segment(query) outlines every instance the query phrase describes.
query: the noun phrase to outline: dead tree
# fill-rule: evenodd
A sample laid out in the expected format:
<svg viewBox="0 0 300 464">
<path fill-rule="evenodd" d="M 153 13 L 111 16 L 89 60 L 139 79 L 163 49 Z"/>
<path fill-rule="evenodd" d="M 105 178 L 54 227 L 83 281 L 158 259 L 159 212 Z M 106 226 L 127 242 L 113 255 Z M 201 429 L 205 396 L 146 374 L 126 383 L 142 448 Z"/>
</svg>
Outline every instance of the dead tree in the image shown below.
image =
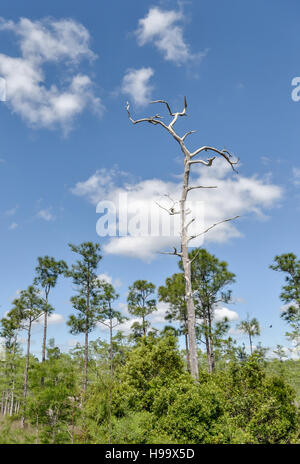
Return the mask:
<svg viewBox="0 0 300 464">
<path fill-rule="evenodd" d="M 205 188 L 216 188 L 216 186 L 189 186 L 191 165 L 200 164 L 207 167 L 211 167 L 217 155 L 222 157 L 232 168 L 235 172 L 235 166 L 239 160 L 234 161 L 231 154 L 225 149 L 220 150 L 210 146 L 203 146 L 192 152 L 187 149 L 185 142 L 186 138 L 196 131 L 190 131 L 181 136 L 174 130 L 174 126 L 179 117 L 186 116 L 187 102 L 184 97 L 184 109 L 180 112 L 172 112 L 170 106 L 166 100 L 157 100 L 150 103 L 161 103 L 165 105 L 171 118 L 171 122 L 167 124 L 162 121 L 162 116 L 156 114 L 152 117 L 147 117 L 135 120 L 131 116 L 129 102 L 125 103 L 129 119 L 134 124 L 146 122 L 154 125 L 158 125 L 165 129 L 176 141 L 179 145 L 184 157 L 184 169 L 181 196 L 179 202 L 179 211 L 175 210 L 173 205 L 168 211 L 169 215 L 180 214 L 180 222 L 181 240 L 180 251 L 175 248 L 173 252 L 165 252 L 165 254 L 175 255 L 181 258 L 183 266 L 185 282 L 185 293 L 187 313 L 187 319 L 189 346 L 190 353 L 189 353 L 191 373 L 196 380 L 199 376 L 198 365 L 198 358 L 195 328 L 195 310 L 193 298 L 191 276 L 191 262 L 188 252 L 188 248 L 192 240 L 206 233 L 217 225 L 238 218 L 229 218 L 216 223 L 204 230 L 192 235 L 189 232 L 189 228 L 196 218 L 186 219 L 190 211 L 186 209 L 186 203 L 188 194 L 191 190 Z M 199 155 L 206 152 L 213 153 L 213 156 L 205 160 L 195 158 Z"/>
</svg>

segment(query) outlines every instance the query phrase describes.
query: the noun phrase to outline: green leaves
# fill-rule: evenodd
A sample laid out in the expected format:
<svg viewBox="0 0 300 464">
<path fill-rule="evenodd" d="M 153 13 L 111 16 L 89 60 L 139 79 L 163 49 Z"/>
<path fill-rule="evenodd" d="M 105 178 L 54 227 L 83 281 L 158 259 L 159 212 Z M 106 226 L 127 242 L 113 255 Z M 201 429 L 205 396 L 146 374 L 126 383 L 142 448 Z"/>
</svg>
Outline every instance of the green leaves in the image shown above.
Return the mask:
<svg viewBox="0 0 300 464">
<path fill-rule="evenodd" d="M 54 257 L 45 256 L 43 257 L 38 257 L 38 265 L 35 270 L 36 272 L 36 276 L 34 280 L 35 285 L 39 285 L 45 289 L 46 299 L 51 288 L 55 287 L 57 280 L 59 275 L 65 274 L 67 271 L 67 265 L 64 260 L 56 261 Z"/>
<path fill-rule="evenodd" d="M 129 287 L 129 293 L 127 298 L 128 306 L 128 310 L 130 314 L 140 317 L 142 319 L 141 328 L 145 337 L 147 332 L 147 328 L 149 327 L 148 323 L 145 319 L 148 315 L 157 310 L 156 303 L 156 299 L 152 297 L 155 291 L 155 285 L 152 283 L 145 280 L 136 280 L 133 285 Z"/>
<path fill-rule="evenodd" d="M 298 348 L 300 344 L 300 261 L 293 252 L 281 255 L 275 256 L 274 260 L 275 264 L 271 265 L 270 268 L 276 271 L 283 272 L 285 275 L 285 279 L 286 285 L 282 286 L 282 291 L 280 295 L 281 300 L 286 304 L 286 308 L 282 311 L 281 316 L 292 328 L 291 332 L 286 333 L 286 335 Z"/>
</svg>

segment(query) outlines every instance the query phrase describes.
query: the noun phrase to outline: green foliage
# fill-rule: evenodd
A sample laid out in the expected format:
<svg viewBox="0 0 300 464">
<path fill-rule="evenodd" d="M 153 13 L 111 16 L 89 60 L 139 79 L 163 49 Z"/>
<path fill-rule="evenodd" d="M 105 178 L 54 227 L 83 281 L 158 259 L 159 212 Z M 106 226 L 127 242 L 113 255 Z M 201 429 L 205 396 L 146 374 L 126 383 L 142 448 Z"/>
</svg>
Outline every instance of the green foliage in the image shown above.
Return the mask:
<svg viewBox="0 0 300 464">
<path fill-rule="evenodd" d="M 300 260 L 292 253 L 288 253 L 286 254 L 279 255 L 274 258 L 275 264 L 271 265 L 270 268 L 276 271 L 283 272 L 285 275 L 285 280 L 286 284 L 282 287 L 282 291 L 280 295 L 281 300 L 286 304 L 286 308 L 282 311 L 281 316 L 290 326 L 293 330 L 291 332 L 287 332 L 286 335 L 294 344 L 298 349 L 300 346 Z"/>
<path fill-rule="evenodd" d="M 32 286 L 20 293 L 12 308 L 1 321 L 0 335 L 5 339 L 5 355 L 0 358 L 0 390 L 1 394 L 0 443 L 49 443 L 178 444 L 182 443 L 251 444 L 282 444 L 299 442 L 300 362 L 286 358 L 286 351 L 279 344 L 274 352 L 279 359 L 266 360 L 266 349 L 259 344 L 252 355 L 247 354 L 244 346 L 240 346 L 227 335 L 229 324 L 227 320 L 214 322 L 214 310 L 219 301 L 230 302 L 231 293 L 226 286 L 234 282 L 234 275 L 227 270 L 227 264 L 202 249 L 192 250 L 192 284 L 198 318 L 197 339 L 205 342 L 207 351 L 199 351 L 199 381 L 195 381 L 189 373 L 184 358 L 186 354 L 178 345 L 178 336 L 186 333 L 185 285 L 182 273 L 173 274 L 158 291 L 159 299 L 169 305 L 166 321 L 179 321 L 180 327 L 165 326 L 160 332 L 151 328 L 147 316 L 156 310 L 155 285 L 144 280 L 138 280 L 129 288 L 128 301 L 129 312 L 142 320 L 133 325 L 131 337 L 113 331 L 125 318 L 114 308 L 118 295 L 112 285 L 97 278 L 97 267 L 101 259 L 99 245 L 87 242 L 77 246 L 71 245 L 72 250 L 79 255 L 78 261 L 68 270 L 65 263 L 48 257 L 40 258 L 35 283 L 44 288 L 46 298 L 42 298 L 37 288 Z M 76 313 L 68 319 L 72 333 L 86 333 L 84 346 L 78 345 L 66 355 L 52 338 L 47 345 L 47 356 L 40 360 L 30 354 L 30 338 L 32 323 L 42 315 L 52 310 L 47 301 L 48 293 L 61 273 L 73 278 L 77 293 L 71 300 Z M 299 263 L 293 254 L 275 257 L 276 264 L 272 268 L 286 273 L 286 285 L 281 296 L 288 305 L 283 315 L 295 334 L 298 329 L 297 308 Z M 89 342 L 87 336 L 100 322 L 109 329 L 109 342 L 99 338 Z M 257 319 L 248 318 L 239 325 L 251 338 L 261 333 Z M 27 346 L 25 355 L 20 348 L 18 338 L 23 332 L 27 333 Z M 206 365 L 210 355 L 211 366 L 217 366 L 208 372 Z"/>
<path fill-rule="evenodd" d="M 34 280 L 35 285 L 40 285 L 45 291 L 46 299 L 47 299 L 49 292 L 51 288 L 55 287 L 57 280 L 59 275 L 65 274 L 67 270 L 67 265 L 64 260 L 56 261 L 54 257 L 45 256 L 43 257 L 38 257 L 38 265 L 35 270 L 36 272 L 36 276 Z"/>
<path fill-rule="evenodd" d="M 79 393 L 76 381 L 76 366 L 71 361 L 69 356 L 65 355 L 57 356 L 57 352 L 54 356 L 42 363 L 32 372 L 31 379 L 31 390 L 33 394 L 29 401 L 27 413 L 31 423 L 34 427 L 38 424 L 43 426 L 39 434 L 39 438 L 42 443 L 64 443 L 70 441 L 70 431 L 72 423 L 78 415 Z M 43 385 L 41 389 L 41 378 L 43 378 Z"/>
<path fill-rule="evenodd" d="M 140 329 L 145 337 L 148 329 L 150 324 L 146 320 L 146 316 L 157 310 L 156 305 L 156 301 L 153 297 L 155 290 L 155 285 L 152 283 L 145 280 L 136 280 L 133 285 L 129 287 L 129 293 L 127 298 L 128 306 L 128 310 L 130 314 L 140 317 L 142 321 L 141 325 L 135 324 L 134 328 L 137 334 Z"/>
<path fill-rule="evenodd" d="M 288 443 L 296 440 L 299 426 L 299 419 L 294 400 L 295 396 L 291 387 L 287 385 L 283 378 L 267 374 L 265 363 L 259 355 L 255 354 L 246 361 L 231 361 L 223 371 L 213 375 L 201 370 L 199 383 L 195 383 L 191 376 L 185 371 L 183 361 L 176 345 L 176 339 L 169 333 L 163 336 L 145 338 L 129 352 L 125 364 L 119 367 L 113 384 L 112 403 L 112 443 L 202 443 Z M 107 441 L 108 405 L 108 391 L 102 378 L 90 393 L 87 405 L 89 438 L 93 442 L 98 443 Z"/>
</svg>

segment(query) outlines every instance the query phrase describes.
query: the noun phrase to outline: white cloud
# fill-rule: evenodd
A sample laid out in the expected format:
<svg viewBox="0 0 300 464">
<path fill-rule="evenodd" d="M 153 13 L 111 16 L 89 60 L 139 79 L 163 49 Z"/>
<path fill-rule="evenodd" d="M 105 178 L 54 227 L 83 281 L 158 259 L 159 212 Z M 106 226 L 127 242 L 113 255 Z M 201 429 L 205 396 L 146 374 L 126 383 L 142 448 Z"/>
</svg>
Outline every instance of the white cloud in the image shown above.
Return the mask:
<svg viewBox="0 0 300 464">
<path fill-rule="evenodd" d="M 184 17 L 182 12 L 173 10 L 166 11 L 161 9 L 158 7 L 152 7 L 145 17 L 139 20 L 138 28 L 136 32 L 138 43 L 141 47 L 142 46 L 148 43 L 153 43 L 162 54 L 167 61 L 172 61 L 178 65 L 182 64 L 192 59 L 199 58 L 202 54 L 194 55 L 191 53 L 189 45 L 185 41 L 183 35 L 183 30 L 182 25 L 177 25 L 183 22 Z"/>
<path fill-rule="evenodd" d="M 6 82 L 4 78 L 0 77 L 0 102 L 2 102 L 6 101 Z"/>
<path fill-rule="evenodd" d="M 48 222 L 54 220 L 55 218 L 56 217 L 52 214 L 50 209 L 42 209 L 37 213 L 37 217 L 38 217 Z"/>
<path fill-rule="evenodd" d="M 222 308 L 216 308 L 214 312 L 214 321 L 217 322 L 223 321 L 226 317 L 227 318 L 229 322 L 235 321 L 239 319 L 239 317 L 238 313 L 225 307 L 220 307 Z"/>
<path fill-rule="evenodd" d="M 121 89 L 122 93 L 129 95 L 133 101 L 137 106 L 142 106 L 147 104 L 151 98 L 151 93 L 154 87 L 149 84 L 150 79 L 154 74 L 153 69 L 149 67 L 147 68 L 144 67 L 139 69 L 132 69 L 128 70 L 123 78 Z"/>
<path fill-rule="evenodd" d="M 259 218 L 264 214 L 264 210 L 275 206 L 280 199 L 282 194 L 281 188 L 273 184 L 267 179 L 255 176 L 249 177 L 234 174 L 228 166 L 221 160 L 215 160 L 214 166 L 210 168 L 196 169 L 193 181 L 194 185 L 217 185 L 218 189 L 210 189 L 192 190 L 190 199 L 197 204 L 204 205 L 204 219 L 200 223 L 195 220 L 195 227 L 199 232 L 218 221 L 238 215 L 252 215 Z M 164 215 L 168 214 L 156 205 L 155 201 L 163 203 L 162 195 L 168 194 L 175 199 L 180 199 L 180 180 L 164 181 L 157 179 L 152 179 L 135 182 L 122 183 L 122 179 L 117 170 L 107 171 L 102 169 L 83 182 L 79 182 L 72 190 L 73 194 L 85 197 L 94 204 L 101 200 L 110 200 L 118 207 L 120 193 L 126 193 L 128 197 L 128 214 L 130 219 L 138 211 L 150 211 L 155 206 L 155 210 Z M 136 257 L 149 261 L 153 259 L 159 251 L 167 250 L 179 243 L 178 237 L 170 236 L 125 236 L 123 237 L 111 237 L 104 247 L 106 253 Z M 239 225 L 242 219 L 236 221 L 223 223 L 205 235 L 205 240 L 212 242 L 225 242 L 233 238 L 240 237 Z M 200 239 L 193 240 L 193 246 L 198 246 L 202 243 Z M 199 211 L 198 219 L 201 218 L 201 207 Z M 119 211 L 124 206 L 120 205 Z M 127 177 L 123 175 L 123 180 Z"/>
<path fill-rule="evenodd" d="M 74 195 L 87 197 L 89 201 L 93 204 L 97 204 L 99 200 L 105 198 L 107 195 L 107 193 L 113 191 L 116 187 L 115 183 L 116 179 L 122 180 L 128 178 L 128 173 L 121 171 L 116 167 L 109 170 L 104 168 L 97 170 L 94 174 L 90 176 L 88 180 L 82 182 L 78 182 L 75 187 L 70 190 Z"/>
<path fill-rule="evenodd" d="M 14 222 L 10 224 L 9 229 L 12 230 L 16 229 L 18 226 L 18 224 Z"/>
<path fill-rule="evenodd" d="M 131 326 L 136 322 L 140 323 L 142 321 L 138 318 L 132 318 L 134 319 L 129 319 L 124 322 L 118 326 L 117 327 L 116 329 L 122 331 L 126 337 L 132 333 Z"/>
<path fill-rule="evenodd" d="M 106 273 L 103 273 L 98 275 L 98 279 L 106 282 L 113 285 L 116 288 L 118 288 L 122 286 L 123 285 L 120 279 L 119 278 L 113 279 L 110 275 Z"/>
<path fill-rule="evenodd" d="M 169 308 L 169 306 L 168 304 L 163 302 L 159 302 L 157 305 L 157 311 L 153 312 L 149 317 L 149 321 L 151 322 L 151 325 L 164 324 L 168 324 L 168 323 L 165 318 L 167 312 Z"/>
<path fill-rule="evenodd" d="M 293 177 L 293 182 L 295 186 L 300 186 L 300 168 L 298 168 L 294 167 L 292 171 Z"/>
<path fill-rule="evenodd" d="M 293 347 L 282 346 L 282 349 L 284 353 L 285 357 L 285 358 L 289 359 L 298 360 L 300 359 L 300 352 L 299 347 L 291 346 Z M 274 349 L 278 348 L 276 347 L 277 348 L 270 349 L 267 354 L 267 357 L 271 359 L 278 358 L 278 355 L 274 353 Z"/>
<path fill-rule="evenodd" d="M 48 316 L 48 325 L 56 325 L 63 324 L 65 321 L 64 317 L 60 314 L 56 313 L 53 313 Z M 38 320 L 37 318 L 36 324 L 43 325 L 44 321 L 44 315 L 42 315 Z"/>
<path fill-rule="evenodd" d="M 12 31 L 18 38 L 21 54 L 18 58 L 0 53 L 0 75 L 6 79 L 6 99 L 8 104 L 14 112 L 18 113 L 30 126 L 37 127 L 54 128 L 60 125 L 66 133 L 71 128 L 74 118 L 89 106 L 96 112 L 101 113 L 103 109 L 101 102 L 94 94 L 92 81 L 88 75 L 74 72 L 75 68 L 85 59 L 91 60 L 96 57 L 89 47 L 89 33 L 85 27 L 76 21 L 69 19 L 56 20 L 47 18 L 37 21 L 32 21 L 26 18 L 21 18 L 19 22 L 7 21 L 0 17 L 0 31 Z M 61 66 L 65 71 L 63 85 L 59 88 L 54 84 L 46 86 L 45 65 L 50 63 Z M 56 76 L 55 83 L 59 80 Z"/>
</svg>

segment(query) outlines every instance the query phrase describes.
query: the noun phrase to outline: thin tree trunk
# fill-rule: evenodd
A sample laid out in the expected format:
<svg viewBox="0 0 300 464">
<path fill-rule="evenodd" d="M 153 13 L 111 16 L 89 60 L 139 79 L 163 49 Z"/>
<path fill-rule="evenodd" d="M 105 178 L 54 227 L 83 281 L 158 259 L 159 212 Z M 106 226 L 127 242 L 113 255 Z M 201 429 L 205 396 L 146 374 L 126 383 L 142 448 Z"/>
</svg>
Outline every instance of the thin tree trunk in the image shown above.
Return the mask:
<svg viewBox="0 0 300 464">
<path fill-rule="evenodd" d="M 208 334 L 210 350 L 210 357 L 211 369 L 211 373 L 213 373 L 215 369 L 215 365 L 214 350 L 212 332 L 212 326 L 211 313 L 209 307 L 207 312 L 208 316 Z"/>
<path fill-rule="evenodd" d="M 110 332 L 110 373 L 111 379 L 113 376 L 113 337 L 112 328 L 113 330 L 112 323 L 112 319 L 110 322 L 110 328 L 109 326 Z"/>
<path fill-rule="evenodd" d="M 249 332 L 250 349 L 251 356 L 253 353 L 252 340 L 251 335 Z"/>
<path fill-rule="evenodd" d="M 112 426 L 112 390 L 113 370 L 113 350 L 112 331 L 112 320 L 110 320 L 110 327 L 109 325 L 110 333 L 110 373 L 109 392 L 109 444 L 111 444 Z"/>
<path fill-rule="evenodd" d="M 21 422 L 22 429 L 23 428 L 25 427 L 25 422 L 26 402 L 27 398 L 28 380 L 29 361 L 30 355 L 30 351 L 31 331 L 31 326 L 32 322 L 30 319 L 28 329 L 27 345 L 26 362 L 24 376 L 24 382 L 23 403 L 23 412 Z"/>
<path fill-rule="evenodd" d="M 210 349 L 209 337 L 208 336 L 206 328 L 205 330 L 205 342 L 207 354 L 208 364 L 208 371 L 211 375 L 212 371 L 212 365 Z"/>
<path fill-rule="evenodd" d="M 87 389 L 88 373 L 88 362 L 89 358 L 88 349 L 88 343 L 89 323 L 89 313 L 90 297 L 89 290 L 88 288 L 87 299 L 86 319 L 85 337 L 85 341 L 84 360 L 84 378 L 83 389 L 85 394 Z"/>
<path fill-rule="evenodd" d="M 11 398 L 11 402 L 9 414 L 11 417 L 13 413 L 14 399 L 15 381 L 15 372 L 16 368 L 15 361 L 15 356 L 16 346 L 17 336 L 15 336 L 14 341 L 13 348 L 12 367 L 13 374 L 12 375 L 12 379 Z"/>
<path fill-rule="evenodd" d="M 181 245 L 182 259 L 185 281 L 185 291 L 187 312 L 190 355 L 190 359 L 191 373 L 195 379 L 198 379 L 199 375 L 197 346 L 195 328 L 195 312 L 194 303 L 192 295 L 191 272 L 191 262 L 188 255 L 188 242 L 186 220 L 186 211 L 185 211 L 189 180 L 190 171 L 190 167 L 189 163 L 190 159 L 190 155 L 183 145 L 182 149 L 185 155 L 184 168 L 184 176 L 182 192 L 180 203 L 181 229 Z"/>
<path fill-rule="evenodd" d="M 87 389 L 87 381 L 88 357 L 88 329 L 86 329 L 85 334 L 85 341 L 84 360 L 84 378 L 83 389 L 85 393 Z"/>
<path fill-rule="evenodd" d="M 143 314 L 142 318 L 142 322 L 143 330 L 144 337 L 146 337 L 146 330 L 145 321 L 145 317 Z"/>
<path fill-rule="evenodd" d="M 47 332 L 48 315 L 48 311 L 46 310 L 44 314 L 44 323 L 43 336 L 42 355 L 42 361 L 43 363 L 46 359 L 46 350 Z M 48 306 L 48 299 L 49 291 L 47 288 L 45 291 L 45 297 L 46 303 Z M 43 381 L 45 380 L 43 379 L 42 379 Z"/>
<path fill-rule="evenodd" d="M 188 335 L 187 330 L 187 326 L 185 322 L 185 341 L 186 353 L 186 357 L 187 369 L 190 373 L 191 369 L 190 364 L 189 350 Z"/>
<path fill-rule="evenodd" d="M 46 359 L 46 349 L 47 331 L 47 325 L 48 315 L 47 311 L 45 311 L 44 316 L 44 325 L 43 338 L 42 355 L 42 361 L 43 363 Z"/>
</svg>

